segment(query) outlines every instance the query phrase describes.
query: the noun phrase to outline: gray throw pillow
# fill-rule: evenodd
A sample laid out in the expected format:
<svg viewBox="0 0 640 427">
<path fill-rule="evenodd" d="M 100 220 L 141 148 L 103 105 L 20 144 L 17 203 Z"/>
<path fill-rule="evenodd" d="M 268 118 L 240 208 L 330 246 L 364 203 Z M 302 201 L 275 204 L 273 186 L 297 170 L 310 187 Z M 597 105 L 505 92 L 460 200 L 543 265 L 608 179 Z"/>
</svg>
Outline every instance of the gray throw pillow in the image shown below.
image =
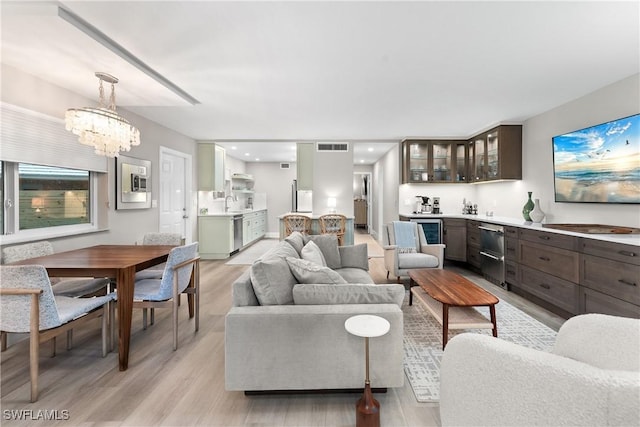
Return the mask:
<svg viewBox="0 0 640 427">
<path fill-rule="evenodd" d="M 398 284 L 382 285 L 360 284 L 346 284 L 338 286 L 323 284 L 296 284 L 293 289 L 294 304 L 301 305 L 320 305 L 343 304 L 395 304 L 401 307 L 405 296 L 405 290 L 403 285 Z"/>
<path fill-rule="evenodd" d="M 312 241 L 318 245 L 325 259 L 327 267 L 334 270 L 342 267 L 339 250 L 338 249 L 338 240 L 336 235 L 328 234 L 321 234 L 319 235 L 314 235 L 304 236 L 305 244 Z"/>
<path fill-rule="evenodd" d="M 368 248 L 366 243 L 350 246 L 339 246 L 339 252 L 341 260 L 341 268 L 359 268 L 367 271 L 369 270 L 368 255 Z"/>
<path fill-rule="evenodd" d="M 312 241 L 309 241 L 303 248 L 300 255 L 303 260 L 310 261 L 323 266 L 326 266 L 326 262 L 322 253 L 319 247 Z"/>
<path fill-rule="evenodd" d="M 306 260 L 289 257 L 285 259 L 291 271 L 299 283 L 310 283 L 335 284 L 346 284 L 347 282 L 336 272 L 327 267 L 322 266 Z"/>
<path fill-rule="evenodd" d="M 299 254 L 291 245 L 284 241 L 280 241 L 271 249 L 264 254 L 259 260 L 263 260 L 273 258 L 283 258 L 290 257 L 299 258 L 300 256 Z"/>
<path fill-rule="evenodd" d="M 296 251 L 299 255 L 300 255 L 305 243 L 303 236 L 303 234 L 298 231 L 294 231 L 288 236 L 283 240 L 285 241 L 291 245 Z"/>
<path fill-rule="evenodd" d="M 254 262 L 250 269 L 250 275 L 253 289 L 260 305 L 280 305 L 293 303 L 292 289 L 297 282 L 291 271 L 287 262 L 284 258 L 278 257 L 272 257 Z"/>
</svg>

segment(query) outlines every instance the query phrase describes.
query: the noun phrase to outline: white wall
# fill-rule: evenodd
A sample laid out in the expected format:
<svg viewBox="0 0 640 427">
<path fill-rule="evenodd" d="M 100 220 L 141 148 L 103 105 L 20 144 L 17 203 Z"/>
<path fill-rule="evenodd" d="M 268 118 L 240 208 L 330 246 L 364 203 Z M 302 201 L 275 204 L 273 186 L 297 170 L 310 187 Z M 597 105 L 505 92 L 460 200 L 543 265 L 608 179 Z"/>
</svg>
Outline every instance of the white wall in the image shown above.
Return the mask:
<svg viewBox="0 0 640 427">
<path fill-rule="evenodd" d="M 329 197 L 334 197 L 337 199 L 336 212 L 341 213 L 349 217 L 353 216 L 353 189 L 352 185 L 353 175 L 353 148 L 350 144 L 348 152 L 314 152 L 313 181 L 313 213 L 318 215 L 329 213 L 330 210 L 327 205 L 327 201 Z"/>
<path fill-rule="evenodd" d="M 555 203 L 554 198 L 552 138 L 553 136 L 635 114 L 640 113 L 640 73 L 632 76 L 527 120 L 523 125 L 523 180 L 515 183 L 486 184 L 477 186 L 477 199 L 482 200 L 497 200 L 501 215 L 520 218 L 522 207 L 526 201 L 527 191 L 533 191 L 533 198 L 539 198 L 542 210 L 547 214 L 546 223 L 594 223 L 635 227 L 640 227 L 640 205 L 566 203 Z"/>
<path fill-rule="evenodd" d="M 246 172 L 253 175 L 255 180 L 255 184 L 254 188 L 257 193 L 266 193 L 266 205 L 268 213 L 268 221 L 267 234 L 279 236 L 279 221 L 278 216 L 291 211 L 292 183 L 296 176 L 296 163 L 291 163 L 290 169 L 280 169 L 280 163 L 272 162 L 246 162 Z"/>
<path fill-rule="evenodd" d="M 110 159 L 108 173 L 109 197 L 109 208 L 102 203 L 99 208 L 107 210 L 109 231 L 52 240 L 56 251 L 68 250 L 98 244 L 132 244 L 141 240 L 145 232 L 158 231 L 159 225 L 159 213 L 157 208 L 123 211 L 114 209 L 115 205 L 115 160 Z M 67 108 L 95 105 L 96 100 L 90 100 L 9 66 L 2 65 L 1 100 L 5 102 L 62 119 Z M 157 199 L 159 194 L 159 175 L 158 171 L 159 157 L 159 147 L 163 146 L 192 155 L 195 164 L 196 149 L 195 142 L 187 137 L 119 107 L 119 112 L 141 131 L 141 145 L 124 154 L 133 157 L 152 160 L 152 199 Z M 194 186 L 189 197 L 191 211 L 193 240 L 197 240 L 197 223 L 196 218 L 197 196 L 195 189 L 198 181 L 194 165 L 192 182 Z"/>
<path fill-rule="evenodd" d="M 399 186 L 399 212 L 410 212 L 416 195 L 437 196 L 441 198 L 442 212 L 460 214 L 464 198 L 478 204 L 478 212 L 483 214 L 488 210 L 499 216 L 522 219 L 522 208 L 527 200 L 527 191 L 533 192 L 533 198 L 539 198 L 542 210 L 547 214 L 546 223 L 594 223 L 640 227 L 640 210 L 638 205 L 554 203 L 552 137 L 560 134 L 639 113 L 640 74 L 636 74 L 539 115 L 531 118 L 523 123 L 523 180 L 478 184 L 405 184 Z"/>
</svg>

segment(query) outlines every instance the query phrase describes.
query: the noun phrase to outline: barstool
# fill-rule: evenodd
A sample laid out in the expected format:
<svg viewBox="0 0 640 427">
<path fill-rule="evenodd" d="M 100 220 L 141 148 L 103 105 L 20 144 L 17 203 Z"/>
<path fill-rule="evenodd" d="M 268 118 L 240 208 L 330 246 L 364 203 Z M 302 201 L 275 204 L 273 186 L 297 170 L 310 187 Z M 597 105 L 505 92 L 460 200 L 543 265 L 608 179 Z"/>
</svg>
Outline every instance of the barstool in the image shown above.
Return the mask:
<svg viewBox="0 0 640 427">
<path fill-rule="evenodd" d="M 372 315 L 358 315 L 348 318 L 345 322 L 345 329 L 353 335 L 365 338 L 365 386 L 363 395 L 356 405 L 356 427 L 380 427 L 380 418 L 379 411 L 380 405 L 378 401 L 374 399 L 371 391 L 369 373 L 369 338 L 377 337 L 385 335 L 390 329 L 390 322 L 381 317 Z"/>
<path fill-rule="evenodd" d="M 303 234 L 310 234 L 311 226 L 311 218 L 307 216 L 303 215 L 294 214 L 284 215 L 283 219 L 285 231 L 285 237 L 291 234 L 292 232 L 297 231 Z"/>
<path fill-rule="evenodd" d="M 335 234 L 338 238 L 338 242 L 341 247 L 344 243 L 344 237 L 346 225 L 346 216 L 339 214 L 327 214 L 319 216 L 319 219 L 321 234 Z"/>
</svg>

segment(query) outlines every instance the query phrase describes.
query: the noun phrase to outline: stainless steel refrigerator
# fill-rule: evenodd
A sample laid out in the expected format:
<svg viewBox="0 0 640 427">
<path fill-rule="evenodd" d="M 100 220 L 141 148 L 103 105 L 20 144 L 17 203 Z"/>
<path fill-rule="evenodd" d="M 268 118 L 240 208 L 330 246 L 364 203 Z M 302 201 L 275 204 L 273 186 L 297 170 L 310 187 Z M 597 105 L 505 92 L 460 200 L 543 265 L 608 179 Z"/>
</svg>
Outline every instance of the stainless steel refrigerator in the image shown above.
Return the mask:
<svg viewBox="0 0 640 427">
<path fill-rule="evenodd" d="M 293 180 L 291 194 L 292 201 L 292 205 L 291 212 L 312 212 L 312 190 L 298 190 L 297 180 Z"/>
</svg>

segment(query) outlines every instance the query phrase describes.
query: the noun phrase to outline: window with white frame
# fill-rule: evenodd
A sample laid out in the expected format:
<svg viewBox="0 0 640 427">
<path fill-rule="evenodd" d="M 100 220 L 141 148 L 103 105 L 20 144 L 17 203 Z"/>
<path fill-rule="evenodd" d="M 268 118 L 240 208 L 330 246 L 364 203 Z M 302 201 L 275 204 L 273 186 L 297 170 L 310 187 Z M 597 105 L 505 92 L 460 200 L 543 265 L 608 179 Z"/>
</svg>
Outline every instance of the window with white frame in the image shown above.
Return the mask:
<svg viewBox="0 0 640 427">
<path fill-rule="evenodd" d="M 93 173 L 89 171 L 24 163 L 2 162 L 2 186 L 4 205 L 2 219 L 4 235 L 27 233 L 33 234 L 37 229 L 39 234 L 60 227 L 71 230 L 79 226 L 83 228 L 94 223 L 93 206 L 92 200 L 95 196 L 92 190 Z"/>
</svg>

